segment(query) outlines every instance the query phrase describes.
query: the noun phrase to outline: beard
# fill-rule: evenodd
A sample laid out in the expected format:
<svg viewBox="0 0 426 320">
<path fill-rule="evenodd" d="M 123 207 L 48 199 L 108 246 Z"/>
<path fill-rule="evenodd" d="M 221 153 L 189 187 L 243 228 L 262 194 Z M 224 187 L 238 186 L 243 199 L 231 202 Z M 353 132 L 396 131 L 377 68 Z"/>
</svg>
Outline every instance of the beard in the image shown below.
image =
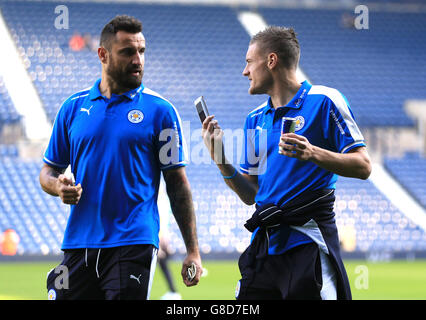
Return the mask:
<svg viewBox="0 0 426 320">
<path fill-rule="evenodd" d="M 111 63 L 107 66 L 106 72 L 111 81 L 114 82 L 116 87 L 121 88 L 125 88 L 131 90 L 136 88 L 140 86 L 142 82 L 143 75 L 144 73 L 143 66 L 130 65 L 124 68 L 122 68 L 114 63 L 111 59 Z M 131 74 L 138 71 L 139 72 L 137 75 Z"/>
<path fill-rule="evenodd" d="M 253 79 L 251 82 L 248 91 L 249 94 L 254 95 L 266 94 L 272 86 L 273 84 L 273 80 L 271 76 L 267 75 L 262 78 L 258 77 L 257 78 L 255 83 Z"/>
<path fill-rule="evenodd" d="M 267 85 L 257 86 L 251 85 L 248 90 L 248 93 L 251 95 L 258 95 L 265 94 L 267 91 L 268 87 Z"/>
</svg>

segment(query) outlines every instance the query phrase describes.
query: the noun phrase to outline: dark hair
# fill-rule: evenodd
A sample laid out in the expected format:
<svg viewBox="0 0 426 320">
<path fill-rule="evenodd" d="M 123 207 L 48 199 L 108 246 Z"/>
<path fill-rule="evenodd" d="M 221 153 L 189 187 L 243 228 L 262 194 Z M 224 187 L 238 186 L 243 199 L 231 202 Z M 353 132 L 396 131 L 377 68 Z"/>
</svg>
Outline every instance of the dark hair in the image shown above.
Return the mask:
<svg viewBox="0 0 426 320">
<path fill-rule="evenodd" d="M 100 45 L 104 47 L 108 50 L 112 49 L 111 48 L 111 41 L 115 36 L 118 31 L 125 31 L 129 33 L 137 33 L 142 32 L 142 23 L 137 19 L 133 17 L 126 15 L 118 15 L 106 24 L 103 29 L 101 33 L 100 40 Z"/>
<path fill-rule="evenodd" d="M 276 53 L 279 59 L 284 66 L 288 68 L 296 68 L 298 64 L 300 55 L 300 48 L 299 43 L 297 39 L 296 34 L 293 28 L 289 28 L 276 26 L 269 26 L 264 30 L 259 32 L 251 38 L 250 44 L 256 43 L 260 44 L 260 48 L 263 52 L 272 53 Z"/>
</svg>

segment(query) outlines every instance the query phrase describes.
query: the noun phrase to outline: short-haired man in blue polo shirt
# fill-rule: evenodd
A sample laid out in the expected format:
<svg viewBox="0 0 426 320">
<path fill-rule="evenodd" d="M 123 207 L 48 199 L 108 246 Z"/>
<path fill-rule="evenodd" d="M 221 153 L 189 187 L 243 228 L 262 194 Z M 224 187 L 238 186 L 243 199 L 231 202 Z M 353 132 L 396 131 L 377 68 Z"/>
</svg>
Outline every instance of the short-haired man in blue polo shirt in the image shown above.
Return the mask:
<svg viewBox="0 0 426 320">
<path fill-rule="evenodd" d="M 333 211 L 335 183 L 338 175 L 367 179 L 371 171 L 371 165 L 362 135 L 355 122 L 347 101 L 338 90 L 322 86 L 312 85 L 306 81 L 298 83 L 296 75 L 300 54 L 299 44 L 293 29 L 278 27 L 269 27 L 254 36 L 250 42 L 246 56 L 246 66 L 242 74 L 250 80 L 249 94 L 268 94 L 270 99 L 247 115 L 244 129 L 245 141 L 239 172 L 226 160 L 222 142 L 223 132 L 212 114 L 203 123 L 203 138 L 227 185 L 248 205 L 256 204 L 256 211 L 244 226 L 253 233 L 251 244 L 240 257 L 239 264 L 242 277 L 237 286 L 236 299 L 351 299 L 350 287 L 339 250 L 339 242 Z M 281 134 L 282 117 L 295 118 L 295 132 Z"/>
<path fill-rule="evenodd" d="M 163 174 L 173 213 L 181 231 L 188 252 L 182 267 L 183 282 L 188 286 L 197 285 L 202 271 L 196 231 L 196 223 L 190 188 L 185 171 L 185 146 L 178 112 L 171 103 L 146 87 L 142 83 L 144 64 L 145 41 L 141 22 L 130 16 L 117 16 L 105 25 L 101 34 L 98 56 L 102 64 L 102 77 L 90 88 L 74 94 L 65 101 L 58 112 L 50 141 L 44 156 L 44 165 L 40 174 L 40 182 L 43 190 L 52 195 L 60 197 L 64 203 L 72 206 L 63 241 L 64 260 L 60 264 L 68 269 L 66 285 L 57 277 L 64 276 L 57 267 L 48 274 L 47 285 L 49 299 L 148 299 L 154 273 L 159 243 L 159 218 L 157 202 L 161 173 Z M 194 262 L 197 272 L 193 279 L 187 278 L 187 270 Z M 75 182 L 63 173 L 69 164 L 75 177 Z"/>
</svg>

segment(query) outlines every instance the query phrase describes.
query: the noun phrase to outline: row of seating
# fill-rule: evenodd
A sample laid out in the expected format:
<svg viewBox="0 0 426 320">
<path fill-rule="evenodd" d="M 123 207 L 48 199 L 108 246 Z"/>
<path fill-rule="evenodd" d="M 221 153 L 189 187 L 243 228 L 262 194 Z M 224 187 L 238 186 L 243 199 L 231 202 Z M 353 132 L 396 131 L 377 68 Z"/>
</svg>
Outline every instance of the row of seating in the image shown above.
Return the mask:
<svg viewBox="0 0 426 320">
<path fill-rule="evenodd" d="M 69 206 L 62 204 L 59 198 L 53 197 L 43 192 L 39 185 L 38 177 L 42 161 L 24 161 L 16 157 L 1 157 L 0 162 L 0 230 L 14 229 L 21 238 L 18 254 L 59 254 L 64 230 L 69 212 Z M 420 251 L 426 250 L 426 232 L 413 223 L 396 208 L 377 190 L 371 182 L 341 177 L 337 186 L 335 207 L 336 221 L 339 231 L 343 249 L 350 252 L 384 251 L 391 252 Z M 243 226 L 256 208 L 242 203 L 233 192 L 229 190 L 219 176 L 215 167 L 202 165 L 193 165 L 189 177 L 192 188 L 194 205 L 197 216 L 198 232 L 201 251 L 205 254 L 214 253 L 241 253 L 249 243 L 251 235 Z M 184 253 L 185 247 L 176 223 L 172 217 L 169 229 L 169 235 L 173 250 L 179 253 Z"/>
</svg>

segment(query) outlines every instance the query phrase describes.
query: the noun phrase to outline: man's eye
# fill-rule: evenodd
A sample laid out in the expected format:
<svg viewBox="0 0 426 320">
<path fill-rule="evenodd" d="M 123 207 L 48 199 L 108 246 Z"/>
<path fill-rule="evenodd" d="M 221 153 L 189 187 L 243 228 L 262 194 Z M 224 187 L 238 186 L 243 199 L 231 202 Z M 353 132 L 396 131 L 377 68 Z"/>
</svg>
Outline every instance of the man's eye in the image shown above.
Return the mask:
<svg viewBox="0 0 426 320">
<path fill-rule="evenodd" d="M 132 54 L 132 50 L 130 49 L 125 49 L 121 51 L 123 53 L 121 54 L 127 55 L 131 55 Z"/>
</svg>

